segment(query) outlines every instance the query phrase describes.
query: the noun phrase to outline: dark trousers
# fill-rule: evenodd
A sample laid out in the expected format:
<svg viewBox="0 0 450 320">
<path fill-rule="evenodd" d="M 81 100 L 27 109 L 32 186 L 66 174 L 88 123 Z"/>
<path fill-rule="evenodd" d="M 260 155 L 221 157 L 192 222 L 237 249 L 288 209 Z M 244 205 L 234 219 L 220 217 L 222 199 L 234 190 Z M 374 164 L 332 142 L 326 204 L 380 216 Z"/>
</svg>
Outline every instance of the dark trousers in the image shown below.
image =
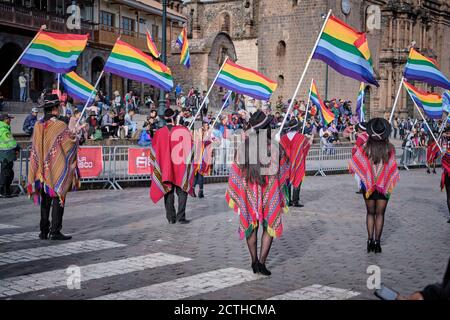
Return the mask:
<svg viewBox="0 0 450 320">
<path fill-rule="evenodd" d="M 4 195 L 8 195 L 11 194 L 11 185 L 13 181 L 14 177 L 14 169 L 13 171 L 14 162 L 12 161 L 2 161 L 1 163 L 0 184 L 0 194 Z"/>
<path fill-rule="evenodd" d="M 199 185 L 199 189 L 202 190 L 203 190 L 204 182 L 204 176 L 199 173 L 197 173 L 195 177 L 194 186 Z"/>
<path fill-rule="evenodd" d="M 294 187 L 289 183 L 288 186 L 289 194 L 289 198 L 291 202 L 296 204 L 299 203 L 300 199 L 300 195 L 301 183 L 298 188 Z"/>
<path fill-rule="evenodd" d="M 41 190 L 41 214 L 40 229 L 42 233 L 46 233 L 57 234 L 61 231 L 62 227 L 62 222 L 64 210 L 64 207 L 61 206 L 58 198 L 53 198 L 48 195 Z M 49 219 L 50 215 L 50 210 L 52 211 L 51 214 L 52 219 L 51 224 L 51 228 Z"/>
<path fill-rule="evenodd" d="M 166 193 L 164 197 L 164 201 L 166 212 L 166 216 L 168 221 L 175 220 L 177 221 L 185 219 L 185 212 L 188 194 L 188 193 L 184 191 L 178 186 L 173 186 L 170 192 Z M 175 190 L 178 197 L 178 213 L 176 213 L 174 202 L 175 202 Z"/>
</svg>

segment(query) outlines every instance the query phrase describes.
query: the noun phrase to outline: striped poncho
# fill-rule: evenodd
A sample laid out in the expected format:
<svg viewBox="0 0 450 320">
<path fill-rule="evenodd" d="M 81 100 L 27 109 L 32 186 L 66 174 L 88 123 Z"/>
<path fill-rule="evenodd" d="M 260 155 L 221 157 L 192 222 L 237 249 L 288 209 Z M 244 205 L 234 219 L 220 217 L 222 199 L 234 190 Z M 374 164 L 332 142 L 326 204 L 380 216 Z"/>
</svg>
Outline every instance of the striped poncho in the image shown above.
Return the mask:
<svg viewBox="0 0 450 320">
<path fill-rule="evenodd" d="M 46 121 L 41 120 L 36 123 L 33 133 L 28 179 L 27 191 L 30 197 L 33 197 L 35 203 L 40 202 L 40 197 L 42 191 L 50 196 L 59 198 L 61 205 L 64 205 L 66 194 L 71 190 L 76 189 L 79 185 L 79 174 L 77 166 L 77 154 L 78 144 L 76 139 L 72 139 L 71 134 L 66 124 L 54 117 Z"/>
<path fill-rule="evenodd" d="M 238 230 L 241 239 L 248 238 L 257 227 L 261 224 L 271 237 L 276 238 L 280 237 L 283 231 L 282 218 L 282 213 L 288 211 L 287 202 L 283 188 L 289 176 L 289 167 L 291 166 L 284 155 L 280 158 L 280 162 L 276 161 L 279 166 L 275 174 L 264 176 L 264 185 L 248 181 L 248 180 L 237 163 L 233 163 L 230 170 L 228 185 L 225 197 L 228 204 L 239 216 L 240 224 Z M 277 155 L 273 155 L 271 166 L 275 164 L 274 158 L 278 156 L 278 152 Z"/>
<path fill-rule="evenodd" d="M 364 147 L 357 147 L 349 163 L 349 171 L 359 177 L 363 188 L 366 193 L 366 198 L 370 197 L 370 195 L 376 191 L 387 197 L 389 197 L 399 180 L 399 175 L 398 166 L 395 157 L 395 152 L 390 153 L 389 161 L 386 163 L 381 163 L 378 165 L 374 165 L 367 156 L 363 148 Z"/>
<path fill-rule="evenodd" d="M 446 176 L 449 176 L 450 178 L 450 148 L 447 148 L 446 152 L 443 154 L 442 159 L 442 166 L 443 170 L 441 182 L 441 190 L 443 190 L 445 186 L 445 180 Z"/>
<path fill-rule="evenodd" d="M 289 180 L 292 185 L 297 188 L 299 187 L 305 175 L 306 167 L 306 158 L 308 154 L 310 148 L 310 144 L 304 135 L 296 132 L 292 139 L 289 139 L 288 134 L 282 136 L 280 142 L 289 160 L 290 165 L 289 170 Z"/>
</svg>

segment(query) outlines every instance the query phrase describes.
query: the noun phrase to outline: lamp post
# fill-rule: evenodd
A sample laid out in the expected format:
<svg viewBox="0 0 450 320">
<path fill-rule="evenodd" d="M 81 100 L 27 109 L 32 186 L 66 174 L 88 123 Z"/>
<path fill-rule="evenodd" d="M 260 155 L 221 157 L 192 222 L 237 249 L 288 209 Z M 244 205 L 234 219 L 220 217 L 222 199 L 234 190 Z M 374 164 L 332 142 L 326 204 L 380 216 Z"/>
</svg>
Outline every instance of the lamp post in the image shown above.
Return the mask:
<svg viewBox="0 0 450 320">
<path fill-rule="evenodd" d="M 167 64 L 166 43 L 166 33 L 167 7 L 167 0 L 162 0 L 162 34 L 161 55 L 162 63 Z M 165 103 L 165 93 L 161 88 L 160 93 L 158 112 L 158 116 L 160 117 L 161 124 L 164 125 L 165 123 L 164 119 Z"/>
</svg>

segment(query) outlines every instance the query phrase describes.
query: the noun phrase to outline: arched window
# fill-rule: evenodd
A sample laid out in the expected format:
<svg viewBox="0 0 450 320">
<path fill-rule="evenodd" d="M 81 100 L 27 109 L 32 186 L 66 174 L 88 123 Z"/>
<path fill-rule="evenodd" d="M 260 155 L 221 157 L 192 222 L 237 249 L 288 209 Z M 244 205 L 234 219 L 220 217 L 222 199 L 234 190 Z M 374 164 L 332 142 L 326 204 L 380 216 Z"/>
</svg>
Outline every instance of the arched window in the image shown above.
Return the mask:
<svg viewBox="0 0 450 320">
<path fill-rule="evenodd" d="M 221 32 L 225 32 L 230 34 L 230 25 L 231 27 L 230 17 L 229 13 L 225 12 L 221 14 L 220 19 L 220 30 Z"/>
<path fill-rule="evenodd" d="M 278 42 L 277 51 L 276 55 L 279 57 L 284 57 L 286 53 L 286 45 L 285 41 L 282 40 Z"/>
<path fill-rule="evenodd" d="M 283 75 L 279 75 L 277 80 L 278 86 L 278 88 L 282 88 L 284 85 L 284 80 L 285 80 Z"/>
</svg>

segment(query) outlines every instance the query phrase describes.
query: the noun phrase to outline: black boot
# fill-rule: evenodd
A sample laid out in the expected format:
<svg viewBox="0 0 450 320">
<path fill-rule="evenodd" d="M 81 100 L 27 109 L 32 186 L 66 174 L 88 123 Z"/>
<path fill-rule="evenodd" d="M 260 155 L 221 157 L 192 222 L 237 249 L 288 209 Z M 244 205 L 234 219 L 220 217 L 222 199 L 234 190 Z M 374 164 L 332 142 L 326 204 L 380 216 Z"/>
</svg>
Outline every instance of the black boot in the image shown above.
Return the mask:
<svg viewBox="0 0 450 320">
<path fill-rule="evenodd" d="M 195 186 L 193 189 L 193 194 L 192 195 L 193 197 L 197 197 L 197 196 L 195 192 Z"/>
<path fill-rule="evenodd" d="M 266 268 L 265 264 L 259 263 L 258 264 L 258 268 L 260 273 L 264 275 L 269 276 L 271 275 L 271 272 Z"/>
<path fill-rule="evenodd" d="M 376 239 L 374 242 L 374 252 L 377 253 L 381 253 L 382 251 L 381 245 L 379 240 L 377 241 Z"/>
<path fill-rule="evenodd" d="M 427 174 L 431 174 L 431 172 L 429 168 L 427 170 Z"/>
<path fill-rule="evenodd" d="M 433 170 L 433 174 L 437 174 L 436 170 L 434 168 Z"/>
<path fill-rule="evenodd" d="M 253 263 L 252 262 L 251 268 L 252 266 L 252 269 L 255 274 L 258 273 L 259 273 L 259 262 L 257 261 Z"/>
<path fill-rule="evenodd" d="M 367 240 L 367 253 L 373 252 L 375 248 L 374 246 L 374 242 L 371 238 L 371 240 Z"/>
<path fill-rule="evenodd" d="M 68 240 L 72 239 L 72 236 L 67 236 L 63 234 L 60 232 L 56 233 L 50 234 L 50 240 Z"/>
<path fill-rule="evenodd" d="M 198 197 L 200 198 L 204 198 L 204 194 L 202 188 L 201 190 L 200 188 Z"/>
<path fill-rule="evenodd" d="M 39 239 L 43 240 L 47 240 L 48 238 L 48 232 L 41 232 L 39 235 Z"/>
</svg>

